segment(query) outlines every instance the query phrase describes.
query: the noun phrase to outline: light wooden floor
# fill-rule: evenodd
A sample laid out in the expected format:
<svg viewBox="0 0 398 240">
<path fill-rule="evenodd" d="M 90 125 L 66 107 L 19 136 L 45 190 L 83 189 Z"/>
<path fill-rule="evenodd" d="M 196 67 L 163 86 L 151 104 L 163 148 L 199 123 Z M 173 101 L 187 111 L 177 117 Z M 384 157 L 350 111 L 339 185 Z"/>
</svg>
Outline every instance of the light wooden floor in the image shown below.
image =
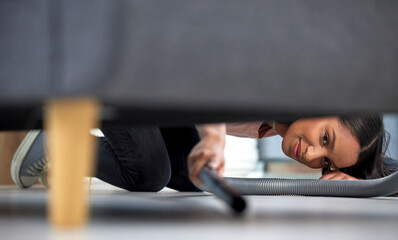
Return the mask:
<svg viewBox="0 0 398 240">
<path fill-rule="evenodd" d="M 201 239 L 205 240 L 214 239 L 220 240 L 229 239 L 368 239 L 377 240 L 398 238 L 398 198 L 379 198 L 365 199 L 343 198 L 285 196 L 250 196 L 246 198 L 249 206 L 245 215 L 240 217 L 235 217 L 222 202 L 210 195 L 199 193 L 181 193 L 170 191 L 163 191 L 159 193 L 130 193 L 125 191 L 112 189 L 93 189 L 91 195 L 91 221 L 85 228 L 75 231 L 61 231 L 52 229 L 46 221 L 46 210 L 47 194 L 44 188 L 38 187 L 26 190 L 18 189 L 13 186 L 3 186 L 0 190 L 0 239 L 160 239 Z"/>
</svg>

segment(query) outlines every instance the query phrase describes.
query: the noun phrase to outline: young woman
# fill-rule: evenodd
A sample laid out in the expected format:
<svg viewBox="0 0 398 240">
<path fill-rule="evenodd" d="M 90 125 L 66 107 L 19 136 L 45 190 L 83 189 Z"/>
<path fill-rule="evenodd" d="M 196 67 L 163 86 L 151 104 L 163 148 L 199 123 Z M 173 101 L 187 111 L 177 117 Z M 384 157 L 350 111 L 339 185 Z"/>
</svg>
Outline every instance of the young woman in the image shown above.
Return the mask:
<svg viewBox="0 0 398 240">
<path fill-rule="evenodd" d="M 130 191 L 158 191 L 166 186 L 181 191 L 199 191 L 193 183 L 200 185 L 198 173 L 205 165 L 215 169 L 222 175 L 225 162 L 224 155 L 225 139 L 226 133 L 237 136 L 259 138 L 272 136 L 278 134 L 283 138 L 282 149 L 286 155 L 309 167 L 323 169 L 324 173 L 321 179 L 363 179 L 376 178 L 388 175 L 393 168 L 391 164 L 386 164 L 384 157 L 385 133 L 381 115 L 370 115 L 366 116 L 349 116 L 306 119 L 300 119 L 289 124 L 283 124 L 275 122 L 234 123 L 230 124 L 211 124 L 194 127 L 172 128 L 144 127 L 136 128 L 117 128 L 101 129 L 105 137 L 100 139 L 97 168 L 95 176 L 111 184 Z M 36 131 L 30 133 L 21 145 L 14 157 L 11 169 L 14 182 L 19 186 L 26 188 L 34 184 L 45 171 L 46 161 L 44 148 L 44 132 Z"/>
<path fill-rule="evenodd" d="M 323 175 L 320 179 L 366 179 L 382 177 L 395 170 L 397 166 L 393 160 L 385 158 L 384 154 L 387 144 L 382 115 L 367 115 L 365 116 L 348 116 L 304 119 L 300 119 L 290 124 L 279 124 L 274 122 L 241 124 L 229 126 L 222 125 L 206 127 L 200 131 L 206 133 L 199 144 L 194 147 L 188 159 L 191 179 L 196 183 L 200 183 L 197 177 L 198 172 L 204 165 L 208 165 L 218 170 L 221 175 L 224 165 L 224 161 L 221 150 L 224 142 L 225 130 L 233 135 L 247 137 L 264 137 L 278 134 L 283 138 L 282 149 L 285 155 L 311 168 L 323 168 Z"/>
</svg>

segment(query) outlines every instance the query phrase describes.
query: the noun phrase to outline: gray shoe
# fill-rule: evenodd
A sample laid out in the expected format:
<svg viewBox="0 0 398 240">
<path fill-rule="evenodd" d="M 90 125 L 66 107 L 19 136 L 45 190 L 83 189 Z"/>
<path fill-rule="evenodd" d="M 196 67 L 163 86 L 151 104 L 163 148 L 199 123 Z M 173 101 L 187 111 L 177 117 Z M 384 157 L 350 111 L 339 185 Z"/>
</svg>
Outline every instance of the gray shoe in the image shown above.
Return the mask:
<svg viewBox="0 0 398 240">
<path fill-rule="evenodd" d="M 35 184 L 42 175 L 46 172 L 46 168 L 47 162 L 45 151 L 45 139 L 44 132 L 35 130 L 29 132 L 21 144 L 18 148 L 13 158 L 11 166 L 11 172 L 12 178 L 15 184 L 22 188 L 28 188 Z"/>
</svg>

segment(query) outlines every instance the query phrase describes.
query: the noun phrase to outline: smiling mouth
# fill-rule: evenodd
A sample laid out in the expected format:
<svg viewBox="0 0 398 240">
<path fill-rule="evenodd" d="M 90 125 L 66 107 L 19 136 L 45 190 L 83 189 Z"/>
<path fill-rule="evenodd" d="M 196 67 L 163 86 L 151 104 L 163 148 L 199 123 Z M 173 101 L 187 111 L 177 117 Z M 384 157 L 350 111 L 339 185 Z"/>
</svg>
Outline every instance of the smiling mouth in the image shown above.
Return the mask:
<svg viewBox="0 0 398 240">
<path fill-rule="evenodd" d="M 296 160 L 300 160 L 300 152 L 301 142 L 301 138 L 299 138 L 299 139 L 296 144 L 295 144 L 293 148 L 293 152 L 292 154 Z"/>
</svg>

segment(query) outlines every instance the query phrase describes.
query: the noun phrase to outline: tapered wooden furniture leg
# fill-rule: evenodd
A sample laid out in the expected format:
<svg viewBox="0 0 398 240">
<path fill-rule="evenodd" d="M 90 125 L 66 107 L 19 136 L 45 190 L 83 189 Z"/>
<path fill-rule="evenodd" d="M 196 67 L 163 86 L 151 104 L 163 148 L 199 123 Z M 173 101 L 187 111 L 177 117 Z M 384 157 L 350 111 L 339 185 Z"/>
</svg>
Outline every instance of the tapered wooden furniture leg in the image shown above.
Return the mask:
<svg viewBox="0 0 398 240">
<path fill-rule="evenodd" d="M 50 176 L 49 214 L 50 222 L 58 228 L 83 226 L 86 222 L 89 214 L 88 193 L 83 181 L 83 176 L 90 176 L 93 168 L 94 156 L 95 138 L 88 133 L 90 129 L 97 127 L 97 123 L 99 110 L 99 106 L 95 100 L 91 99 L 63 99 L 59 100 L 53 100 L 48 103 L 46 110 L 46 127 L 48 131 L 49 174 Z"/>
</svg>

